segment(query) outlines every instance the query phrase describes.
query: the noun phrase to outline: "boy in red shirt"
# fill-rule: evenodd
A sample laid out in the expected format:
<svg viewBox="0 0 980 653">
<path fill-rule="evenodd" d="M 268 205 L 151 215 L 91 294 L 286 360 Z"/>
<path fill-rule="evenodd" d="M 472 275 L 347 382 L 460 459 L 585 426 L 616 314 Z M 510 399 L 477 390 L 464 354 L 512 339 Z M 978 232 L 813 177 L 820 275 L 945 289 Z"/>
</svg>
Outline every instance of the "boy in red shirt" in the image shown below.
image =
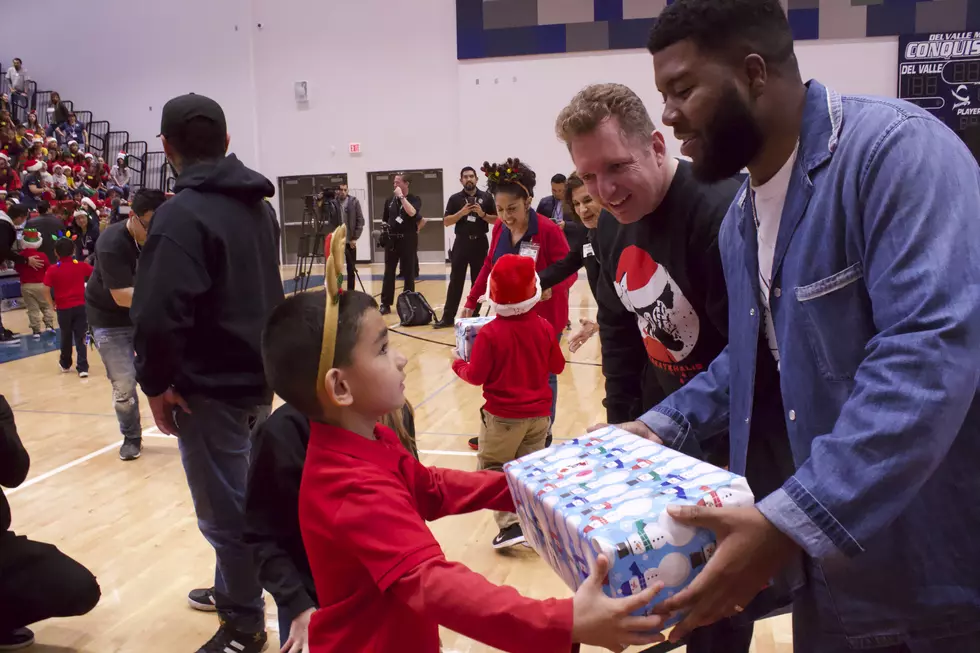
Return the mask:
<svg viewBox="0 0 980 653">
<path fill-rule="evenodd" d="M 62 372 L 69 373 L 72 362 L 72 345 L 73 339 L 77 355 L 77 371 L 80 378 L 88 378 L 88 365 L 85 338 L 88 329 L 86 317 L 84 295 L 86 282 L 93 272 L 93 268 L 87 263 L 78 261 L 74 258 L 75 246 L 71 239 L 61 238 L 55 244 L 55 252 L 59 258 L 57 263 L 47 269 L 43 283 L 49 289 L 48 298 L 56 308 L 58 321 L 61 332 L 61 348 L 60 367 Z"/>
<path fill-rule="evenodd" d="M 551 422 L 550 415 L 552 392 L 548 382 L 549 374 L 561 374 L 565 365 L 565 360 L 550 323 L 531 309 L 541 300 L 540 282 L 535 271 L 535 261 L 531 257 L 508 254 L 499 258 L 491 271 L 489 283 L 489 299 L 497 318 L 483 326 L 474 342 L 469 363 L 463 360 L 455 349 L 452 369 L 464 382 L 483 387 L 485 403 L 481 410 L 482 423 L 478 440 L 478 461 L 480 469 L 501 470 L 504 463 L 544 448 Z M 499 532 L 492 542 L 497 550 L 525 542 L 520 523 L 513 512 L 495 512 Z"/>
<path fill-rule="evenodd" d="M 425 467 L 411 456 L 391 430 L 377 423 L 381 416 L 404 405 L 405 358 L 388 345 L 388 329 L 373 298 L 357 291 L 340 292 L 344 261 L 345 227 L 327 239 L 327 293 L 300 293 L 289 298 L 272 313 L 263 335 L 262 350 L 266 373 L 274 392 L 311 419 L 311 431 L 299 500 L 300 524 L 320 606 L 310 619 L 309 638 L 311 653 L 438 653 L 439 624 L 506 652 L 566 653 L 576 641 L 619 650 L 623 645 L 659 642 L 660 617 L 630 617 L 628 613 L 648 603 L 660 588 L 659 584 L 634 597 L 613 600 L 601 592 L 609 561 L 601 555 L 592 575 L 572 599 L 539 601 L 524 598 L 511 588 L 496 586 L 461 564 L 448 561 L 424 521 L 486 508 L 514 511 L 504 475 L 495 471 L 470 472 Z"/>
<path fill-rule="evenodd" d="M 24 229 L 22 240 L 21 254 L 25 257 L 37 258 L 44 264 L 40 267 L 36 267 L 27 260 L 15 261 L 14 267 L 20 278 L 21 292 L 27 311 L 29 322 L 35 339 L 40 339 L 43 325 L 50 333 L 54 333 L 54 311 L 47 298 L 47 292 L 43 283 L 46 271 L 50 266 L 50 262 L 45 254 L 38 250 L 41 243 L 41 237 L 37 229 Z"/>
</svg>

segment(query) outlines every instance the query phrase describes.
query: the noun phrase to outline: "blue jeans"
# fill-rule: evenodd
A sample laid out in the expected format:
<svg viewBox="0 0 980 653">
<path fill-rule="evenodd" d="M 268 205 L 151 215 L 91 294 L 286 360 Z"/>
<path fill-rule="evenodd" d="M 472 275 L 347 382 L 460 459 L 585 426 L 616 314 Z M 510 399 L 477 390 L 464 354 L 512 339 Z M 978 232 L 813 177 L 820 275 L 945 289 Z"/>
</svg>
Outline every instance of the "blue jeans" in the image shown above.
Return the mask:
<svg viewBox="0 0 980 653">
<path fill-rule="evenodd" d="M 142 431 L 135 369 L 134 364 L 133 327 L 120 327 L 116 328 L 93 328 L 95 344 L 103 363 L 112 386 L 114 407 L 121 432 L 125 439 L 140 440 Z"/>
<path fill-rule="evenodd" d="M 199 395 L 185 397 L 191 413 L 176 410 L 175 419 L 179 432 L 178 441 L 182 460 L 201 532 L 216 551 L 215 602 L 220 619 L 234 629 L 247 633 L 264 632 L 264 603 L 256 569 L 250 549 L 243 543 L 245 494 L 251 444 L 250 421 L 265 412 L 266 406 L 243 409 Z"/>
<path fill-rule="evenodd" d="M 550 412 L 551 424 L 554 424 L 556 415 L 557 399 L 558 386 L 557 375 L 549 373 L 548 384 L 552 392 L 552 400 Z M 559 334 L 557 339 L 560 345 L 562 334 Z M 549 426 L 549 436 L 551 433 L 551 429 Z"/>
</svg>

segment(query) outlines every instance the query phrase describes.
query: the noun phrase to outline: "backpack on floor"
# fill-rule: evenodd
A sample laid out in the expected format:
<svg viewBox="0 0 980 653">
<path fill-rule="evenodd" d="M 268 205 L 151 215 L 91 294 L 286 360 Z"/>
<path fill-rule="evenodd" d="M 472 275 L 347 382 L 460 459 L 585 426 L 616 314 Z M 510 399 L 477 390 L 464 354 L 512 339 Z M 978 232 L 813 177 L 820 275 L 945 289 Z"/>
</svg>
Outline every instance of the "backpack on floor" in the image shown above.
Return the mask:
<svg viewBox="0 0 980 653">
<path fill-rule="evenodd" d="M 396 303 L 396 310 L 401 322 L 401 326 L 422 326 L 430 324 L 436 317 L 433 310 L 421 293 L 413 291 L 405 291 L 398 296 Z"/>
</svg>

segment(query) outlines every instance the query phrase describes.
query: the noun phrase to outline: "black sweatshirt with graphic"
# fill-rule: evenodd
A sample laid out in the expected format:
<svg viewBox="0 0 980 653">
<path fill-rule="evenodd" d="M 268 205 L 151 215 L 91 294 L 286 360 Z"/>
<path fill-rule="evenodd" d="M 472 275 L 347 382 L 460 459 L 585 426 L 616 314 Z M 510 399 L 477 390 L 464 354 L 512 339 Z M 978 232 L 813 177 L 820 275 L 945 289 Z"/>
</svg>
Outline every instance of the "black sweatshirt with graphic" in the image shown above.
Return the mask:
<svg viewBox="0 0 980 653">
<path fill-rule="evenodd" d="M 634 419 L 704 370 L 727 344 L 727 294 L 718 245 L 719 227 L 741 184 L 733 178 L 716 184 L 703 184 L 694 178 L 689 162 L 680 161 L 668 192 L 658 207 L 636 223 L 623 226 L 605 211 L 600 217 L 596 239 L 601 267 L 597 288 L 598 318 L 606 391 L 607 420 L 612 424 Z"/>
</svg>

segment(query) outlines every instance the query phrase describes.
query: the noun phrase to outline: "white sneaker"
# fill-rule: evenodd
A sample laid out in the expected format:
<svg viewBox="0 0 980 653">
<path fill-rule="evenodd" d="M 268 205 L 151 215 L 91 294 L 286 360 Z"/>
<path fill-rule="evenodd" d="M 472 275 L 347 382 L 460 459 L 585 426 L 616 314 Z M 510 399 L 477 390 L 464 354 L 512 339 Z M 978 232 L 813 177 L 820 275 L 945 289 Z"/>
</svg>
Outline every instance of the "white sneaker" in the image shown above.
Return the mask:
<svg viewBox="0 0 980 653">
<path fill-rule="evenodd" d="M 87 371 L 79 371 L 78 374 L 79 378 L 88 378 L 89 374 Z"/>
<path fill-rule="evenodd" d="M 60 367 L 60 363 L 59 366 L 59 368 L 61 372 L 66 374 L 71 372 L 71 368 L 66 368 Z"/>
</svg>

